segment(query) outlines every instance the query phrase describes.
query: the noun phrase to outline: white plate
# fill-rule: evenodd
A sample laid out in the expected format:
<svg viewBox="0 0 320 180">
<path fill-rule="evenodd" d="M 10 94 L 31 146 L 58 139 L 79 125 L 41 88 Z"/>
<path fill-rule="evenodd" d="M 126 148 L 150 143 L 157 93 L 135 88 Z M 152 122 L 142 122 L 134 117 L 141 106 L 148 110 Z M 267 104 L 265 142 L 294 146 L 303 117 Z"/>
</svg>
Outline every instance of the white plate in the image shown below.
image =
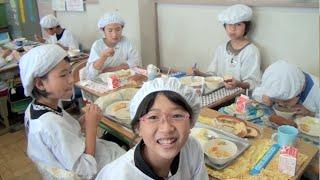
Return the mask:
<svg viewBox="0 0 320 180">
<path fill-rule="evenodd" d="M 307 117 L 298 118 L 294 121 L 297 123 L 298 127 L 299 130 L 304 133 L 308 135 L 313 136 L 320 137 L 320 120 L 313 117 L 305 116 Z"/>
<path fill-rule="evenodd" d="M 131 101 L 119 101 L 115 102 L 106 107 L 105 114 L 113 116 L 117 118 L 118 119 L 123 120 L 127 120 L 129 119 L 130 121 L 129 106 L 129 102 Z M 120 108 L 115 108 L 120 104 L 124 105 L 124 107 Z"/>
<path fill-rule="evenodd" d="M 208 129 L 205 128 L 201 128 L 195 127 L 191 129 L 191 136 L 198 140 L 200 142 L 201 146 L 203 149 L 204 151 L 204 146 L 207 141 L 209 140 L 211 140 L 206 137 L 206 134 L 217 138 L 218 136 L 218 134 Z"/>
</svg>

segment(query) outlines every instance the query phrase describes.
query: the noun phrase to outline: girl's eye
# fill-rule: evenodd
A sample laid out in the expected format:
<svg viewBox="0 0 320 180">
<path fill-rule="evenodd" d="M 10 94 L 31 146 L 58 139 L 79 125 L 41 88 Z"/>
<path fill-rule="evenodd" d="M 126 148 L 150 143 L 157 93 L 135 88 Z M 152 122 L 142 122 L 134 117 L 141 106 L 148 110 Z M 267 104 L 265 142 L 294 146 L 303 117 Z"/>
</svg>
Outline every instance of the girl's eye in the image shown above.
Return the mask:
<svg viewBox="0 0 320 180">
<path fill-rule="evenodd" d="M 173 113 L 172 118 L 180 118 L 185 117 L 181 114 L 174 114 Z"/>
<path fill-rule="evenodd" d="M 159 119 L 158 116 L 152 115 L 154 116 L 148 116 L 147 119 L 153 119 L 151 120 L 158 119 Z"/>
</svg>

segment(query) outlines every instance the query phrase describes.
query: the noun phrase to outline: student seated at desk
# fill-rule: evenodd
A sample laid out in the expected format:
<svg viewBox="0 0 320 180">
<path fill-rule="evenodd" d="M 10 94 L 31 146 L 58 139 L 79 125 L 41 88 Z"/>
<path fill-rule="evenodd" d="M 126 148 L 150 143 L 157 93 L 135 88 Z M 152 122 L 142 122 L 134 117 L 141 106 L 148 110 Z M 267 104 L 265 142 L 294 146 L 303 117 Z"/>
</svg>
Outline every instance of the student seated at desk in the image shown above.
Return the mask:
<svg viewBox="0 0 320 180">
<path fill-rule="evenodd" d="M 25 95 L 33 97 L 33 101 L 28 107 L 25 112 L 25 125 L 28 143 L 27 154 L 38 166 L 42 164 L 47 166 L 74 172 L 81 178 L 86 179 L 92 179 L 96 174 L 105 164 L 109 163 L 126 152 L 114 143 L 99 139 L 96 139 L 97 127 L 101 117 L 101 111 L 98 106 L 92 104 L 88 106 L 88 109 L 83 119 L 78 121 L 58 106 L 58 102 L 62 99 L 70 99 L 73 92 L 73 81 L 66 51 L 57 45 L 42 45 L 32 49 L 24 55 L 20 61 L 20 73 Z M 81 133 L 84 132 L 85 136 Z"/>
<path fill-rule="evenodd" d="M 42 43 L 57 44 L 65 50 L 74 49 L 79 49 L 79 45 L 76 39 L 72 33 L 68 30 L 64 28 L 61 27 L 57 19 L 54 15 L 50 14 L 41 18 L 40 23 L 41 27 L 44 29 L 45 33 L 49 36 L 48 39 L 44 39 L 40 36 L 35 34 L 35 38 L 38 42 Z"/>
<path fill-rule="evenodd" d="M 315 77 L 310 74 L 303 71 L 297 67 L 287 62 L 288 61 L 279 60 L 268 67 L 265 71 L 262 77 L 262 81 L 260 86 L 254 89 L 253 94 L 253 98 L 267 105 L 271 106 L 275 103 L 277 103 L 281 106 L 290 107 L 294 110 L 297 115 L 308 116 L 315 116 L 320 118 L 320 96 L 319 79 Z"/>
<path fill-rule="evenodd" d="M 194 126 L 200 111 L 200 99 L 193 88 L 182 85 L 177 78 L 158 78 L 154 80 L 146 82 L 133 98 L 130 103 L 130 115 L 132 119 L 132 128 L 142 139 L 135 147 L 119 158 L 103 168 L 98 175 L 96 179 L 115 179 L 119 180 L 130 179 L 151 179 L 174 179 L 181 180 L 185 179 L 202 180 L 209 179 L 204 164 L 204 155 L 199 142 L 189 135 L 190 129 Z"/>
<path fill-rule="evenodd" d="M 250 7 L 244 5 L 238 4 L 239 5 L 234 5 L 221 12 L 218 16 L 219 21 L 222 23 L 230 40 L 229 40 L 218 47 L 215 52 L 213 60 L 208 68 L 208 72 L 204 73 L 193 67 L 191 71 L 192 74 L 197 75 L 203 76 L 216 75 L 222 77 L 227 76 L 231 76 L 230 80 L 225 82 L 226 88 L 231 88 L 240 87 L 246 89 L 254 89 L 260 82 L 261 75 L 260 66 L 261 63 L 259 49 L 248 39 L 247 34 L 251 28 L 252 11 Z"/>
<path fill-rule="evenodd" d="M 88 79 L 92 79 L 96 77 L 100 72 L 112 71 L 116 71 L 122 69 L 128 69 L 128 68 L 141 65 L 141 59 L 138 52 L 126 37 L 122 35 L 122 31 L 124 27 L 125 23 L 118 13 L 113 12 L 111 13 L 107 13 L 102 17 L 100 19 L 98 23 L 98 28 L 103 32 L 105 37 L 95 41 L 92 45 L 86 68 Z"/>
</svg>

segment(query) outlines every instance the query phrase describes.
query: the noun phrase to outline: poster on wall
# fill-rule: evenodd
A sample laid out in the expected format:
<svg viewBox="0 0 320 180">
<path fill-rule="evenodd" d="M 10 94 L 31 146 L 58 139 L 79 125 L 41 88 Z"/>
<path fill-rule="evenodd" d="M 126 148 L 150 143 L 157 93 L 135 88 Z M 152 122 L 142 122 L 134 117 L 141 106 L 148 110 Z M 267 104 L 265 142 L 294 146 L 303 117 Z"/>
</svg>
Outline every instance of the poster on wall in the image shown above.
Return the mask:
<svg viewBox="0 0 320 180">
<path fill-rule="evenodd" d="M 52 0 L 52 9 L 56 11 L 65 11 L 66 10 L 65 7 L 65 0 Z"/>
<path fill-rule="evenodd" d="M 67 11 L 84 11 L 84 9 L 83 0 L 66 0 L 66 7 Z"/>
</svg>

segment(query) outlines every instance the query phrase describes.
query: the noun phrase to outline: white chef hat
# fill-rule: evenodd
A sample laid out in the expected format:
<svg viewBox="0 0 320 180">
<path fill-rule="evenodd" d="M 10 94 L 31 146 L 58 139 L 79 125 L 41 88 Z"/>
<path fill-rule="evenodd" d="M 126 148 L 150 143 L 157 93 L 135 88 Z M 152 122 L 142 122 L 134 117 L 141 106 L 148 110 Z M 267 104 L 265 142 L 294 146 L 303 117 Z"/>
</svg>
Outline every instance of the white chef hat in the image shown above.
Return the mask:
<svg viewBox="0 0 320 180">
<path fill-rule="evenodd" d="M 32 96 L 32 94 L 31 93 L 34 87 L 34 78 L 39 77 L 41 77 L 45 75 L 49 72 L 62 60 L 67 56 L 67 52 L 60 47 L 60 46 L 53 44 L 46 44 L 33 48 L 24 55 L 22 57 L 19 62 L 20 73 L 20 77 L 24 88 L 24 92 L 25 96 Z"/>
<path fill-rule="evenodd" d="M 99 20 L 98 23 L 98 27 L 99 29 L 103 28 L 108 25 L 113 23 L 117 23 L 122 25 L 123 26 L 125 25 L 125 21 L 124 20 L 120 15 L 119 13 L 115 12 L 110 12 L 112 13 L 107 13 L 102 16 Z"/>
<path fill-rule="evenodd" d="M 192 122 L 191 126 L 193 127 L 199 115 L 200 111 L 200 99 L 199 95 L 197 95 L 194 89 L 188 86 L 181 84 L 179 80 L 176 78 L 171 77 L 169 78 L 157 78 L 152 81 L 149 81 L 143 84 L 143 85 L 138 91 L 133 98 L 130 103 L 130 116 L 133 120 L 135 116 L 137 111 L 140 104 L 146 96 L 154 92 L 163 91 L 170 91 L 175 92 L 182 96 L 186 101 L 192 109 L 193 115 Z"/>
<path fill-rule="evenodd" d="M 256 88 L 253 92 L 253 97 L 258 100 L 261 100 L 262 95 L 265 95 L 271 98 L 283 100 L 287 100 L 295 97 L 300 94 L 303 88 L 305 81 L 305 76 L 302 70 L 295 66 L 287 62 L 282 60 L 278 60 L 278 61 L 269 66 L 265 71 L 262 77 L 261 86 Z"/>
<path fill-rule="evenodd" d="M 241 4 L 237 4 L 232 6 L 231 6 L 226 9 L 219 14 L 218 17 L 219 21 L 224 24 L 234 24 L 245 21 L 250 21 L 252 18 L 252 9 L 249 7 L 245 5 Z"/>
<path fill-rule="evenodd" d="M 44 28 L 51 28 L 55 27 L 59 25 L 59 23 L 57 19 L 54 15 L 50 14 L 48 15 L 47 15 L 41 18 L 40 23 L 41 27 Z"/>
</svg>

